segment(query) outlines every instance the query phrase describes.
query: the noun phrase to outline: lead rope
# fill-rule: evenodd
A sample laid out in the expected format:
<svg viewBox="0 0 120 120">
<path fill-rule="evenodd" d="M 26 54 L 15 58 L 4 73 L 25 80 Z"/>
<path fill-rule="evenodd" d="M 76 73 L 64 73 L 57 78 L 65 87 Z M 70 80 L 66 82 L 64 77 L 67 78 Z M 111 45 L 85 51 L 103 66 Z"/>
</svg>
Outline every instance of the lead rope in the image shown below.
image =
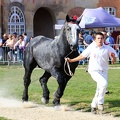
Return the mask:
<svg viewBox="0 0 120 120">
<path fill-rule="evenodd" d="M 69 76 L 73 76 L 73 74 L 71 70 L 70 69 L 70 63 L 66 60 L 65 59 L 64 66 L 64 72 Z M 65 66 L 67 62 L 68 71 L 69 73 L 66 72 L 65 67 Z M 66 59 L 73 51 L 73 50 L 65 57 Z"/>
</svg>

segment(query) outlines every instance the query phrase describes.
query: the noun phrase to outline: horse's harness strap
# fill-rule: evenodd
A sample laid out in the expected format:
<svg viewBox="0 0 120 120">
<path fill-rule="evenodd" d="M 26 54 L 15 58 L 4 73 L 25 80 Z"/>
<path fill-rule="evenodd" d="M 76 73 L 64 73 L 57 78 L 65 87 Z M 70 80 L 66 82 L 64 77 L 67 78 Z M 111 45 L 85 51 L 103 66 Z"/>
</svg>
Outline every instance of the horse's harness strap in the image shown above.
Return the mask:
<svg viewBox="0 0 120 120">
<path fill-rule="evenodd" d="M 70 69 L 70 63 L 69 62 L 65 60 L 64 66 L 64 70 L 67 75 L 69 76 L 73 76 L 73 74 L 71 70 Z M 65 67 L 65 66 L 67 62 L 68 71 L 69 73 L 66 72 Z M 73 51 L 73 50 L 65 57 L 66 59 Z"/>
<path fill-rule="evenodd" d="M 65 73 L 69 76 L 73 76 L 73 74 L 71 70 L 70 71 L 70 66 L 69 62 L 65 60 L 64 68 L 65 68 L 66 62 L 67 64 L 67 65 L 69 73 L 67 73 L 65 69 L 64 69 Z"/>
</svg>

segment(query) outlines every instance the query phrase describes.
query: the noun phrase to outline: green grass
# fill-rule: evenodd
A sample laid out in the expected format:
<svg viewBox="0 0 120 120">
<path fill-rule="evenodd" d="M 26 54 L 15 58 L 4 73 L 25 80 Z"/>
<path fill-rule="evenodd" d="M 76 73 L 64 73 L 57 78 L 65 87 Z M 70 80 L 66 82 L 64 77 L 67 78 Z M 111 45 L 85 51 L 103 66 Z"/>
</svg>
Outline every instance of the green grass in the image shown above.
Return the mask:
<svg viewBox="0 0 120 120">
<path fill-rule="evenodd" d="M 75 109 L 78 110 L 84 110 L 85 112 L 89 112 L 90 110 L 90 104 L 95 93 L 96 85 L 96 84 L 92 79 L 89 74 L 85 72 L 85 67 L 87 66 L 79 66 L 79 69 L 76 69 L 76 71 L 74 75 L 68 83 L 63 96 L 61 99 L 61 104 L 64 104 L 69 105 Z M 24 70 L 22 66 L 2 66 L 1 64 L 0 69 L 0 91 L 1 91 L 4 91 L 4 95 L 3 93 L 2 96 L 7 97 L 14 97 L 20 99 L 22 98 L 23 88 L 23 80 Z M 110 94 L 105 96 L 105 112 L 111 114 L 115 116 L 120 117 L 120 69 L 116 69 L 118 68 L 114 69 L 110 69 L 108 73 L 108 76 L 109 84 L 107 89 L 110 91 Z M 43 74 L 43 70 L 39 69 L 35 69 L 33 72 L 32 77 L 32 82 L 30 86 L 29 87 L 29 100 L 35 102 L 39 104 L 41 104 L 42 91 L 38 78 Z M 53 94 L 56 90 L 58 85 L 57 84 L 56 80 L 52 77 L 51 77 L 48 82 L 48 86 L 51 93 L 50 94 L 50 103 L 46 106 L 52 106 L 53 96 Z M 117 67 L 118 65 L 117 66 L 115 65 L 114 67 Z M 0 92 L 0 96 L 1 94 L 1 92 Z"/>
<path fill-rule="evenodd" d="M 11 120 L 3 117 L 0 117 L 0 120 Z"/>
</svg>

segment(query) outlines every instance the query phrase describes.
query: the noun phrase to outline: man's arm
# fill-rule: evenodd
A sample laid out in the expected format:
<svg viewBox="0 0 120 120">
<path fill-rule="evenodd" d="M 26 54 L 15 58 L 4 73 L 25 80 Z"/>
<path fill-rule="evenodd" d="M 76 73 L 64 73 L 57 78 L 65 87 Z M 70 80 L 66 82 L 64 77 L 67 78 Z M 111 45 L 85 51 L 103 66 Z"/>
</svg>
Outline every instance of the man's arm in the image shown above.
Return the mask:
<svg viewBox="0 0 120 120">
<path fill-rule="evenodd" d="M 85 58 L 81 53 L 78 57 L 71 59 L 69 58 L 65 58 L 66 61 L 70 62 L 74 62 L 82 60 Z"/>
</svg>

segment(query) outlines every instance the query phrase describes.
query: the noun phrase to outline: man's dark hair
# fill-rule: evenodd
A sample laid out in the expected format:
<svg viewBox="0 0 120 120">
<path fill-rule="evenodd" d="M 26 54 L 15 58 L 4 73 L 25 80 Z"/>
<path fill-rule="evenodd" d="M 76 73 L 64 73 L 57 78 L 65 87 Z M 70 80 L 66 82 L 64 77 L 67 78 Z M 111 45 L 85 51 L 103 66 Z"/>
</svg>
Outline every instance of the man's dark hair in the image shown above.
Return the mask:
<svg viewBox="0 0 120 120">
<path fill-rule="evenodd" d="M 104 39 L 104 37 L 103 33 L 99 32 L 98 31 L 95 35 L 96 38 L 96 35 L 100 35 L 103 36 Z"/>
</svg>

